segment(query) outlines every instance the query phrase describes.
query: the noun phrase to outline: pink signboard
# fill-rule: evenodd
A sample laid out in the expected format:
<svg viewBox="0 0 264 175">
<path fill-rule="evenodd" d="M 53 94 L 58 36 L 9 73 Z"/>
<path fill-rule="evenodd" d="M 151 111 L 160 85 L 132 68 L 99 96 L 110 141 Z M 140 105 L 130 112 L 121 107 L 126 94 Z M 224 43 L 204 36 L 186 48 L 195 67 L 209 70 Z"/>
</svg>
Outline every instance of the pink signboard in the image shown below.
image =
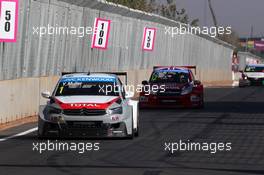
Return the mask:
<svg viewBox="0 0 264 175">
<path fill-rule="evenodd" d="M 264 41 L 255 41 L 254 46 L 255 44 L 255 49 L 259 51 L 264 51 Z"/>
<path fill-rule="evenodd" d="M 0 0 L 0 42 L 16 42 L 17 35 L 18 19 L 18 0 Z"/>
<path fill-rule="evenodd" d="M 109 37 L 110 29 L 111 20 L 108 20 L 100 18 L 96 18 L 95 21 L 94 27 L 94 31 L 92 41 L 92 48 L 105 49 L 107 49 Z"/>
<path fill-rule="evenodd" d="M 155 42 L 156 32 L 156 28 L 149 28 L 145 27 L 144 30 L 142 44 L 142 49 L 146 51 L 153 51 Z"/>
</svg>

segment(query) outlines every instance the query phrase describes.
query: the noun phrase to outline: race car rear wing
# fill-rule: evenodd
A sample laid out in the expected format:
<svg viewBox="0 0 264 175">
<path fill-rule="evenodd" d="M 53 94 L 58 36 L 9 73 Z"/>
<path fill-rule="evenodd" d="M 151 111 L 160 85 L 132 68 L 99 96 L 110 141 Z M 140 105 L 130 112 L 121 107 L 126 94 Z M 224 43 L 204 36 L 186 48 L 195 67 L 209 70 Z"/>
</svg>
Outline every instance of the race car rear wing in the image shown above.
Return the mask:
<svg viewBox="0 0 264 175">
<path fill-rule="evenodd" d="M 128 82 L 127 73 L 127 72 L 91 72 L 94 73 L 99 73 L 108 74 L 112 74 L 118 76 L 124 76 L 125 78 L 125 82 L 126 86 Z"/>
<path fill-rule="evenodd" d="M 97 73 L 108 74 L 112 74 L 118 76 L 124 76 L 125 78 L 125 82 L 126 86 L 128 82 L 127 73 L 128 72 L 62 72 L 62 76 L 70 74 L 74 74 L 79 73 L 90 75 L 92 73 Z"/>
<path fill-rule="evenodd" d="M 195 76 L 197 73 L 197 67 L 195 66 L 155 66 L 154 65 L 153 70 L 160 68 L 172 68 L 170 69 L 177 68 L 182 68 L 193 69 L 195 72 Z"/>
</svg>

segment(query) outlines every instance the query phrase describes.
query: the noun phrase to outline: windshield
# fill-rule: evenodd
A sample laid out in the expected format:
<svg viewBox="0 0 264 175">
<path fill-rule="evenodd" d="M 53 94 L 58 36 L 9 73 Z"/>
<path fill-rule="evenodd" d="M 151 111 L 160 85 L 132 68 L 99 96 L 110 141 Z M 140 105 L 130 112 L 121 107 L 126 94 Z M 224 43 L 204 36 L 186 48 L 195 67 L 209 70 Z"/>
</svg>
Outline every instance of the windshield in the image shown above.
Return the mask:
<svg viewBox="0 0 264 175">
<path fill-rule="evenodd" d="M 166 83 L 170 82 L 173 83 L 177 83 L 181 84 L 188 83 L 189 81 L 189 76 L 188 72 L 174 71 L 156 71 L 158 72 L 153 72 L 151 76 L 150 81 L 152 83 Z"/>
<path fill-rule="evenodd" d="M 55 93 L 55 96 L 85 96 L 89 95 L 92 96 L 92 95 L 99 96 L 119 96 L 119 93 L 118 89 L 115 89 L 116 85 L 115 82 L 109 82 L 83 81 L 67 81 L 63 80 L 59 82 L 59 83 Z"/>
<path fill-rule="evenodd" d="M 264 72 L 264 67 L 258 66 L 248 66 L 245 68 L 245 72 Z"/>
</svg>

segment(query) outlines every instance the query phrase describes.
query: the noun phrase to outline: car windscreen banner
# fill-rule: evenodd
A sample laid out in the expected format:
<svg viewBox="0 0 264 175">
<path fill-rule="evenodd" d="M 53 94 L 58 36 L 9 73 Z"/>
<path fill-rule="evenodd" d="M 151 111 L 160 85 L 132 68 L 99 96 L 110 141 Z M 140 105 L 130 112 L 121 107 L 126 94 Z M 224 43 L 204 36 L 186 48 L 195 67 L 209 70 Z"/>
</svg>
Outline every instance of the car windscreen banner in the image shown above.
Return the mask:
<svg viewBox="0 0 264 175">
<path fill-rule="evenodd" d="M 0 0 L 0 42 L 16 42 L 17 29 L 18 21 L 18 0 Z"/>
<path fill-rule="evenodd" d="M 94 29 L 94 31 L 92 39 L 92 48 L 105 49 L 107 49 L 108 45 L 108 44 L 110 29 L 111 20 L 108 20 L 100 18 L 95 18 Z"/>
<path fill-rule="evenodd" d="M 145 27 L 144 30 L 142 44 L 142 49 L 146 51 L 153 51 L 155 42 L 156 32 L 156 28 L 149 28 Z"/>
</svg>

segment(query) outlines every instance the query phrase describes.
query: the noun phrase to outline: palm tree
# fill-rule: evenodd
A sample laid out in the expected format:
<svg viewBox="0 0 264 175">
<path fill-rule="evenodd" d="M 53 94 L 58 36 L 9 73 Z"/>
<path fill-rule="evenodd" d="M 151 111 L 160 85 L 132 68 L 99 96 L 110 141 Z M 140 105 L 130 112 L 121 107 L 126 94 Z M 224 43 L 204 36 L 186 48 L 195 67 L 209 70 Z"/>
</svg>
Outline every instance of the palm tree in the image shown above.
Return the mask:
<svg viewBox="0 0 264 175">
<path fill-rule="evenodd" d="M 217 19 L 216 18 L 215 13 L 212 6 L 211 0 L 208 0 L 209 7 L 213 20 L 215 28 L 216 27 L 218 27 Z"/>
</svg>

